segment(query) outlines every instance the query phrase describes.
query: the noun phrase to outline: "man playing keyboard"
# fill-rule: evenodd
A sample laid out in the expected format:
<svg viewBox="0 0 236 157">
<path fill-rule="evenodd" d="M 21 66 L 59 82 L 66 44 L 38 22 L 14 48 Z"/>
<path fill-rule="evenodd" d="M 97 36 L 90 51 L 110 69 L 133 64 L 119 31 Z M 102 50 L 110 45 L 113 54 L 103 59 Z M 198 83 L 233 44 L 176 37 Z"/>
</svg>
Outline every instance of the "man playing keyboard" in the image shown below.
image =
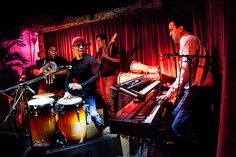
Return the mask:
<svg viewBox="0 0 236 157">
<path fill-rule="evenodd" d="M 191 125 L 195 123 L 195 128 L 198 132 L 203 126 L 204 121 L 207 127 L 207 119 L 205 114 L 210 113 L 212 97 L 214 82 L 212 78 L 210 59 L 209 55 L 199 38 L 191 34 L 190 33 L 190 27 L 189 21 L 185 18 L 186 16 L 180 15 L 182 16 L 177 16 L 169 20 L 169 35 L 173 38 L 174 42 L 180 44 L 179 55 L 180 59 L 179 64 L 180 69 L 176 79 L 167 92 L 162 96 L 156 98 L 164 100 L 174 98 L 180 94 L 178 93 L 183 93 L 183 95 L 173 111 L 174 120 L 172 124 L 172 130 L 175 136 L 176 140 L 175 142 L 185 143 L 189 137 L 189 123 L 191 118 Z"/>
</svg>

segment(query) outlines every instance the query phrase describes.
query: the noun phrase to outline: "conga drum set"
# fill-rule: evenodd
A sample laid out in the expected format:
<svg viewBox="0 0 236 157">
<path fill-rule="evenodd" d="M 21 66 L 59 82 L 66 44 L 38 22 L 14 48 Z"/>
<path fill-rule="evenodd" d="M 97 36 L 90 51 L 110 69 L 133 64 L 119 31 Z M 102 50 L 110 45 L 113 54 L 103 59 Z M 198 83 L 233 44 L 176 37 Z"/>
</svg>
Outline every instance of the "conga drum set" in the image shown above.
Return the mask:
<svg viewBox="0 0 236 157">
<path fill-rule="evenodd" d="M 53 94 L 43 94 L 42 98 L 39 95 L 35 96 L 28 102 L 29 116 L 29 121 L 33 146 L 40 147 L 49 147 L 53 146 L 58 139 L 57 134 L 59 132 L 61 136 L 62 134 L 64 145 L 74 143 L 80 143 L 86 140 L 86 136 L 87 114 L 89 117 L 89 112 L 84 107 L 84 103 L 81 97 L 74 97 L 67 100 L 61 97 L 57 102 L 53 97 L 52 99 Z"/>
<path fill-rule="evenodd" d="M 5 123 L 11 118 L 15 116 L 15 111 L 18 106 L 21 102 L 24 102 L 24 110 L 21 111 L 24 116 L 24 126 L 23 130 L 30 134 L 31 142 L 31 146 L 42 147 L 54 147 L 59 139 L 62 137 L 63 146 L 72 143 L 80 143 L 95 136 L 91 136 L 89 132 L 87 137 L 87 126 L 91 124 L 89 119 L 91 119 L 89 109 L 89 105 L 84 103 L 81 97 L 74 97 L 70 99 L 66 100 L 62 98 L 58 99 L 53 93 L 49 93 L 35 94 L 34 90 L 28 86 L 33 83 L 43 79 L 48 76 L 48 74 L 25 82 L 20 83 L 20 84 L 0 91 L 0 93 L 4 94 L 10 91 L 15 90 L 15 97 L 13 100 L 10 110 L 6 116 L 3 122 Z M 34 94 L 28 102 L 28 97 L 27 92 Z"/>
</svg>

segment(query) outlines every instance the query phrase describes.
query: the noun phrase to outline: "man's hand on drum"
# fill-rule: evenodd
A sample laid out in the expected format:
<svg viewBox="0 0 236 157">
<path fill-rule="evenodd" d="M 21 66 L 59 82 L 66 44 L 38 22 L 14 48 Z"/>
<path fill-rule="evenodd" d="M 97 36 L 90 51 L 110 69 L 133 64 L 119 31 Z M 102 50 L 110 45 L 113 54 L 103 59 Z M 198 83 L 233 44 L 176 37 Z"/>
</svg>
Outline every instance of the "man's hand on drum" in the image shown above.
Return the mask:
<svg viewBox="0 0 236 157">
<path fill-rule="evenodd" d="M 71 83 L 67 86 L 71 89 L 74 90 L 82 90 L 82 86 L 80 84 L 76 83 Z"/>
<path fill-rule="evenodd" d="M 63 99 L 67 99 L 65 100 L 70 99 L 73 97 L 69 92 L 65 92 Z"/>
</svg>

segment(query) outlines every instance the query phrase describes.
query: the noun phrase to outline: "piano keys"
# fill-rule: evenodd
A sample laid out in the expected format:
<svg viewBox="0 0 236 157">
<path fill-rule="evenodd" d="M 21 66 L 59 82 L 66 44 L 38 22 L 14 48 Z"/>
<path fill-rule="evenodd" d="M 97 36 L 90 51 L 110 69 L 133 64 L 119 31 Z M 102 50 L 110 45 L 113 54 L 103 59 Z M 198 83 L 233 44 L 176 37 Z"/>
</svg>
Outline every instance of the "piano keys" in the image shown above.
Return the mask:
<svg viewBox="0 0 236 157">
<path fill-rule="evenodd" d="M 153 120 L 157 114 L 158 110 L 159 112 L 160 106 L 161 105 L 156 105 L 152 110 L 150 114 L 144 119 L 143 123 L 146 123 L 150 124 L 154 121 Z"/>
<path fill-rule="evenodd" d="M 155 81 L 151 83 L 151 84 L 144 88 L 140 91 L 139 92 L 138 91 L 139 95 L 144 96 L 145 95 L 157 86 L 160 82 L 161 81 Z"/>
<path fill-rule="evenodd" d="M 142 137 L 149 137 L 158 136 L 158 130 L 164 127 L 168 123 L 164 122 L 164 119 L 166 119 L 166 111 L 170 109 L 170 104 L 166 101 L 160 101 L 156 102 L 156 97 L 162 95 L 164 89 L 160 88 L 159 89 L 155 89 L 148 93 L 145 101 L 141 101 L 133 100 L 129 103 L 123 108 L 114 115 L 110 120 L 110 129 L 111 133 L 122 134 L 133 136 Z"/>
<path fill-rule="evenodd" d="M 138 77 L 125 82 L 120 84 L 118 84 L 114 87 L 111 87 L 112 90 L 119 92 L 121 92 L 127 95 L 140 100 L 144 101 L 146 99 L 146 95 L 156 87 L 160 84 L 160 81 L 151 79 L 152 78 L 147 77 L 144 75 L 139 77 Z"/>
</svg>

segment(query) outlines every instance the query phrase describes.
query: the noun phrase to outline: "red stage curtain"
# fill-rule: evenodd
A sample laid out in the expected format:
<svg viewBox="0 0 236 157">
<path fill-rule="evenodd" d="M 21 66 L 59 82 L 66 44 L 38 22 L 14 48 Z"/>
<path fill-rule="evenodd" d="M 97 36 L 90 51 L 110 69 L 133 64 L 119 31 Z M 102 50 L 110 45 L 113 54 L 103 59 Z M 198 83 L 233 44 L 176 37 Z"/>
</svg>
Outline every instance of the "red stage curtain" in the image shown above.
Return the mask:
<svg viewBox="0 0 236 157">
<path fill-rule="evenodd" d="M 186 12 L 192 15 L 193 19 L 194 32 L 204 43 L 212 56 L 214 75 L 217 85 L 218 92 L 216 96 L 216 101 L 221 102 L 214 109 L 216 113 L 215 121 L 219 126 L 218 143 L 216 155 L 218 157 L 227 157 L 236 156 L 236 133 L 236 106 L 235 108 L 236 101 L 234 91 L 236 87 L 235 78 L 235 71 L 236 71 L 234 63 L 236 63 L 235 56 L 236 52 L 235 45 L 235 40 L 233 40 L 233 33 L 235 33 L 235 18 L 233 15 L 233 3 L 228 0 L 194 0 L 193 2 L 186 5 L 164 6 L 160 9 L 151 10 L 131 15 L 125 15 L 115 18 L 101 21 L 97 21 L 50 32 L 43 34 L 45 47 L 46 49 L 51 44 L 56 44 L 59 51 L 59 55 L 64 56 L 69 62 L 74 56 L 71 50 L 71 41 L 74 36 L 84 36 L 87 41 L 91 43 L 87 51 L 91 55 L 95 56 L 96 50 L 95 41 L 95 37 L 99 32 L 108 34 L 109 39 L 116 32 L 118 33 L 117 42 L 121 55 L 120 71 L 129 71 L 130 63 L 134 60 L 139 61 L 145 64 L 153 66 L 157 65 L 161 67 L 161 71 L 169 76 L 175 77 L 177 71 L 175 58 L 167 58 L 159 57 L 160 54 L 167 53 L 173 53 L 178 51 L 169 37 L 167 18 L 171 13 L 178 12 Z"/>
<path fill-rule="evenodd" d="M 117 40 L 117 44 L 120 51 L 121 60 L 120 69 L 122 71 L 129 71 L 130 63 L 134 60 L 141 62 L 144 64 L 152 66 L 160 66 L 162 71 L 172 77 L 176 77 L 176 59 L 174 58 L 159 57 L 160 54 L 167 53 L 174 53 L 174 47 L 172 42 L 169 36 L 167 19 L 167 15 L 164 11 L 156 10 L 152 10 L 132 15 L 125 15 L 117 18 L 94 22 L 68 28 L 52 32 L 44 33 L 44 41 L 46 50 L 51 44 L 56 44 L 58 48 L 59 55 L 64 56 L 69 62 L 74 58 L 74 54 L 72 54 L 72 48 L 71 43 L 72 39 L 76 36 L 83 36 L 92 45 L 88 46 L 87 52 L 92 55 L 95 56 L 97 50 L 95 42 L 96 35 L 99 33 L 104 33 L 108 34 L 108 38 L 111 38 L 116 31 L 118 33 Z"/>
</svg>

